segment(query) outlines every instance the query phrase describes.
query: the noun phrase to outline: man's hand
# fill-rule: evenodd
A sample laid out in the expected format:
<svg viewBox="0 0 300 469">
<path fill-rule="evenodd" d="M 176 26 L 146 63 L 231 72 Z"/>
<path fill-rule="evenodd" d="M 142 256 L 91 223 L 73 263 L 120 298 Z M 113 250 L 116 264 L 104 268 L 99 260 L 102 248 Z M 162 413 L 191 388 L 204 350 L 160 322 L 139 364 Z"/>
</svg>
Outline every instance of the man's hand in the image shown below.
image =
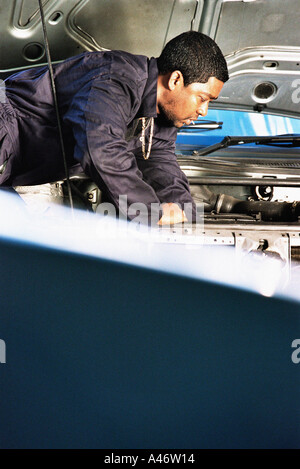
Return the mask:
<svg viewBox="0 0 300 469">
<path fill-rule="evenodd" d="M 162 204 L 163 214 L 162 218 L 159 220 L 158 225 L 162 226 L 163 225 L 169 225 L 178 223 L 182 223 L 188 221 L 185 215 L 184 211 L 182 211 L 178 205 L 174 203 L 164 203 L 166 204 Z"/>
</svg>

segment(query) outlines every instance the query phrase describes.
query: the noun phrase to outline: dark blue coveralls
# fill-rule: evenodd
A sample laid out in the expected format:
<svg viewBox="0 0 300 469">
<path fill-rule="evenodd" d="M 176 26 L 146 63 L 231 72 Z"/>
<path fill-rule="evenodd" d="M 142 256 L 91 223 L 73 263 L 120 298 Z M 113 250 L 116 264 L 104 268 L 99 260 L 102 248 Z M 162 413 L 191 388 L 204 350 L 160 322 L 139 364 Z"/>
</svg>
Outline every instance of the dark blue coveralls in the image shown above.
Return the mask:
<svg viewBox="0 0 300 469">
<path fill-rule="evenodd" d="M 156 111 L 158 67 L 157 60 L 120 51 L 88 52 L 54 65 L 54 71 L 68 164 L 71 175 L 83 170 L 104 192 L 118 209 L 119 195 L 127 195 L 129 205 L 142 201 L 150 211 L 150 205 L 171 202 L 180 204 L 193 203 L 187 179 L 177 163 L 174 151 L 177 129 L 166 122 Z M 48 67 L 37 67 L 11 76 L 5 81 L 6 91 L 5 103 L 0 103 L 0 186 L 34 185 L 53 182 L 64 178 L 64 171 Z M 143 159 L 139 119 L 143 117 L 155 117 L 153 144 L 149 160 Z M 146 135 L 149 139 L 149 128 Z"/>
</svg>

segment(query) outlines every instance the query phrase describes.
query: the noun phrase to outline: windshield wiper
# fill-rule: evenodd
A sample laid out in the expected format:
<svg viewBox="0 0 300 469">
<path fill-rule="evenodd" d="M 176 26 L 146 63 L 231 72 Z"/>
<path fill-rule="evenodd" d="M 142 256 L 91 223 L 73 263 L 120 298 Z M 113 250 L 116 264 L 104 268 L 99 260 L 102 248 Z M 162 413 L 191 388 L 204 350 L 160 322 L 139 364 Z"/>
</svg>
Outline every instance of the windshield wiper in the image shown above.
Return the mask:
<svg viewBox="0 0 300 469">
<path fill-rule="evenodd" d="M 226 136 L 222 141 L 215 144 L 209 146 L 199 151 L 195 151 L 193 154 L 196 156 L 204 156 L 212 153 L 221 149 L 227 148 L 231 146 L 243 145 L 244 144 L 254 143 L 258 145 L 266 145 L 291 148 L 296 147 L 300 147 L 300 135 L 288 134 L 287 135 L 271 136 L 253 136 L 249 137 L 241 136 Z"/>
<path fill-rule="evenodd" d="M 185 129 L 192 130 L 211 130 L 222 129 L 223 123 L 224 122 L 220 122 L 208 120 L 200 120 L 194 122 L 189 125 L 184 125 L 180 128 L 180 132 L 182 129 L 187 130 Z"/>
</svg>

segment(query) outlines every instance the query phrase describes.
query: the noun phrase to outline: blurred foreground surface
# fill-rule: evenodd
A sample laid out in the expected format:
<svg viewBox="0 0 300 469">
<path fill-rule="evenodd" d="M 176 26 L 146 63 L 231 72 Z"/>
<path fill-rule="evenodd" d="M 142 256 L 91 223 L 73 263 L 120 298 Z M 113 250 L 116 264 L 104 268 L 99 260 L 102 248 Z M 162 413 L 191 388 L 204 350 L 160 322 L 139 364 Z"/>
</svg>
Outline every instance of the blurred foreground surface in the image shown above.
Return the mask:
<svg viewBox="0 0 300 469">
<path fill-rule="evenodd" d="M 2 282 L 0 310 L 0 338 L 6 342 L 6 364 L 0 364 L 1 395 L 0 408 L 0 448 L 103 448 L 107 449 L 144 448 L 294 448 L 300 445 L 300 364 L 293 363 L 291 343 L 300 337 L 300 292 L 286 282 L 279 263 L 248 256 L 238 257 L 234 250 L 169 243 L 162 232 L 138 229 L 132 225 L 79 212 L 72 218 L 69 211 L 57 206 L 49 217 L 28 214 L 19 199 L 0 193 L 1 224 L 0 229 L 0 267 Z"/>
</svg>

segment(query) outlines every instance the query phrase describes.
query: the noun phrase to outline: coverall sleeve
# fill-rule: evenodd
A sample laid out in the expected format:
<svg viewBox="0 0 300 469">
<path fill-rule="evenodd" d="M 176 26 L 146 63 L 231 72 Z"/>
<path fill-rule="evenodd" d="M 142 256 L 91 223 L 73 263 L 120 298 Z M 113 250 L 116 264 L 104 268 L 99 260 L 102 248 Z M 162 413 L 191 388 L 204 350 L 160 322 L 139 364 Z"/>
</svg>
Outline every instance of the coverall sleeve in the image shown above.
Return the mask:
<svg viewBox="0 0 300 469">
<path fill-rule="evenodd" d="M 127 144 L 125 137 L 128 123 L 134 110 L 138 105 L 133 83 L 128 83 L 120 78 L 104 77 L 94 80 L 85 109 L 77 112 L 72 124 L 76 144 L 74 156 L 81 164 L 85 172 L 90 175 L 100 187 L 104 185 L 113 203 L 124 213 L 119 204 L 119 196 L 127 195 L 128 206 L 137 202 L 145 204 L 148 210 L 148 223 L 151 218 L 151 204 L 156 204 L 157 218 L 161 216 L 159 208 L 159 199 L 150 185 L 143 180 L 143 176 L 137 165 L 135 155 L 128 151 Z"/>
<path fill-rule="evenodd" d="M 153 145 L 150 158 L 144 161 L 142 154 L 138 152 L 137 159 L 139 168 L 143 174 L 144 179 L 154 190 L 161 203 L 177 203 L 183 210 L 185 204 L 188 219 L 195 220 L 196 207 L 190 192 L 188 180 L 186 176 L 181 169 L 178 163 L 175 153 L 175 137 L 173 143 L 160 138 L 154 137 L 153 141 Z"/>
</svg>

